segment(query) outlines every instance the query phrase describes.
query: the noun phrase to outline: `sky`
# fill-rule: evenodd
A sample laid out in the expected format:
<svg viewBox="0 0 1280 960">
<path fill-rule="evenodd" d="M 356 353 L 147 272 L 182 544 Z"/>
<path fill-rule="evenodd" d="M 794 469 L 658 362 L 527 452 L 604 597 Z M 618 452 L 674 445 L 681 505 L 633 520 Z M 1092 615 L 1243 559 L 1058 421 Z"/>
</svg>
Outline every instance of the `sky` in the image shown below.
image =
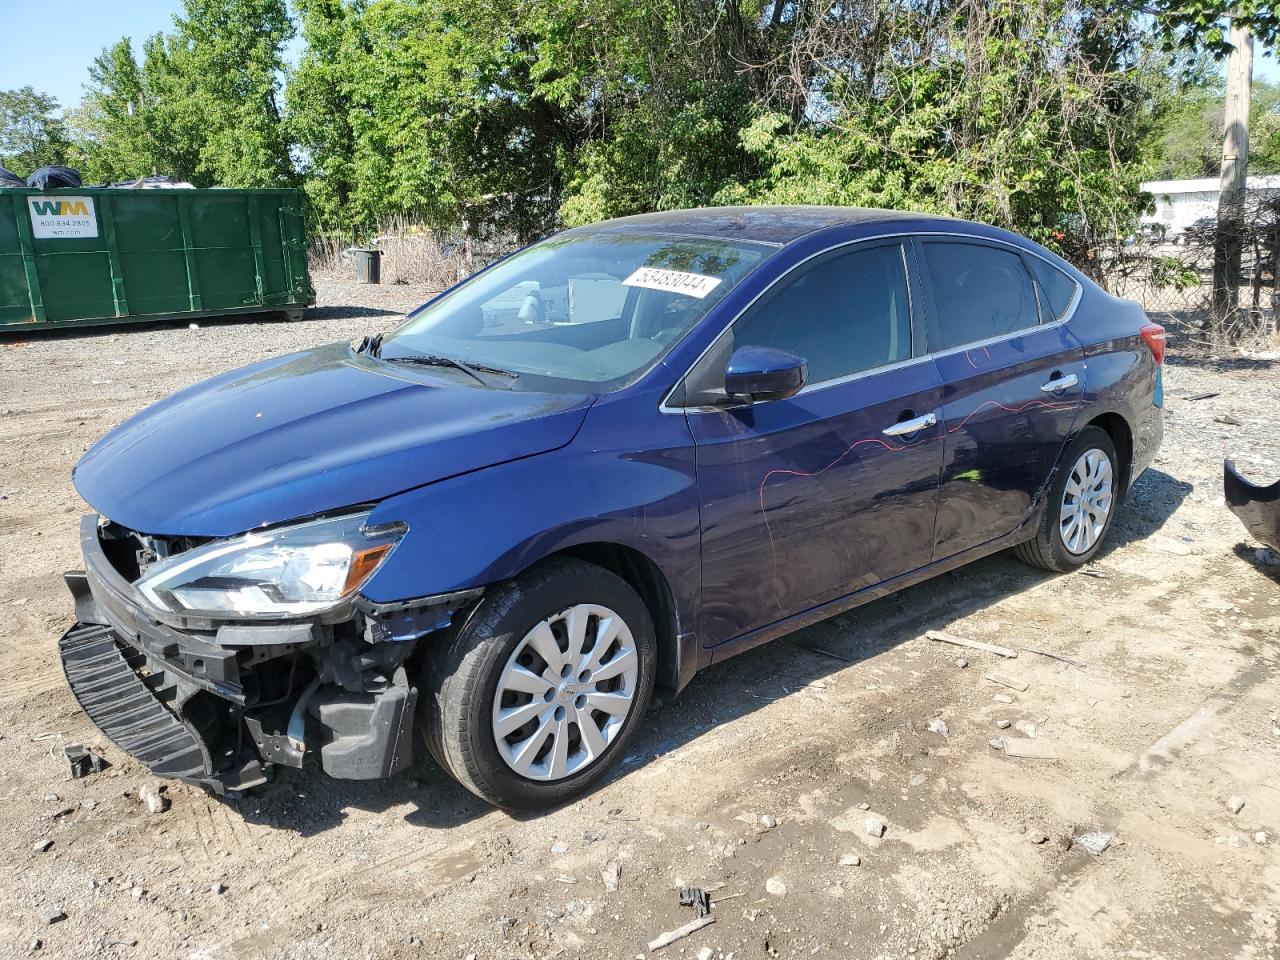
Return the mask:
<svg viewBox="0 0 1280 960">
<path fill-rule="evenodd" d="M 179 0 L 0 0 L 0 89 L 13 89 L 28 85 L 56 97 L 63 108 L 78 105 L 92 61 L 102 50 L 124 36 L 132 37 L 138 54 L 144 37 L 171 29 L 173 15 L 182 8 Z M 1280 83 L 1280 65 L 1274 57 L 1258 51 L 1255 57 L 1255 77 Z M 55 51 L 46 43 L 31 42 L 34 37 L 56 38 Z"/>
</svg>

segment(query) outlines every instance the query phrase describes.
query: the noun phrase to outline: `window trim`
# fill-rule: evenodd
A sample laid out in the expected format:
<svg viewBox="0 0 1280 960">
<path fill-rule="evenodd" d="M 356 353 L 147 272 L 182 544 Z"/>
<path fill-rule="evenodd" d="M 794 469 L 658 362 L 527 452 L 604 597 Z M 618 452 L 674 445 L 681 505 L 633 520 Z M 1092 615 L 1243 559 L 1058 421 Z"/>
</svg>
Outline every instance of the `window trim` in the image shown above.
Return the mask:
<svg viewBox="0 0 1280 960">
<path fill-rule="evenodd" d="M 926 239 L 950 239 L 976 242 L 1008 249 L 1021 255 L 1035 256 L 1055 269 L 1062 270 L 1046 257 L 1009 241 L 953 231 L 893 231 L 836 243 L 810 254 L 773 279 L 746 304 L 736 314 L 700 353 L 663 396 L 658 408 L 662 414 L 720 413 L 745 407 L 750 404 L 722 406 L 672 404 L 673 399 L 682 390 L 689 375 L 716 346 L 738 320 L 775 286 L 797 270 L 818 258 L 847 247 L 879 241 L 899 240 L 905 252 L 910 247 L 910 258 L 907 262 L 909 295 L 911 299 L 913 354 L 910 359 L 857 372 L 841 378 L 806 385 L 796 396 L 802 396 L 811 389 L 826 389 L 859 379 L 983 346 L 991 345 L 1013 337 L 1026 335 L 1029 331 L 1066 325 L 1073 317 L 1083 297 L 1083 285 L 1064 271 L 1075 286 L 1075 296 L 1061 318 L 1016 331 L 938 351 L 929 351 L 918 355 L 914 353 L 916 338 L 919 333 L 916 322 L 915 298 L 917 286 L 930 282 L 919 260 L 917 240 Z M 764 400 L 756 402 L 769 403 L 779 401 Z M 1034 276 L 1028 269 L 1035 288 Z"/>
</svg>

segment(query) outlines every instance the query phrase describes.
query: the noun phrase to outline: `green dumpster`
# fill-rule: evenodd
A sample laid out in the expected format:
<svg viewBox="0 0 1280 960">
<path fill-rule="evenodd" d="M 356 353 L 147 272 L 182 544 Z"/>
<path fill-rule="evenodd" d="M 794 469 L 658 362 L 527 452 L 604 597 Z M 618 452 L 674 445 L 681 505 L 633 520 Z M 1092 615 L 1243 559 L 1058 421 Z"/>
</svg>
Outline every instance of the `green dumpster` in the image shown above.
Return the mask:
<svg viewBox="0 0 1280 960">
<path fill-rule="evenodd" d="M 12 187 L 0 190 L 0 333 L 109 323 L 198 318 L 260 312 L 283 312 L 295 318 L 316 300 L 307 269 L 300 193 L 293 189 L 64 189 L 44 191 Z"/>
</svg>

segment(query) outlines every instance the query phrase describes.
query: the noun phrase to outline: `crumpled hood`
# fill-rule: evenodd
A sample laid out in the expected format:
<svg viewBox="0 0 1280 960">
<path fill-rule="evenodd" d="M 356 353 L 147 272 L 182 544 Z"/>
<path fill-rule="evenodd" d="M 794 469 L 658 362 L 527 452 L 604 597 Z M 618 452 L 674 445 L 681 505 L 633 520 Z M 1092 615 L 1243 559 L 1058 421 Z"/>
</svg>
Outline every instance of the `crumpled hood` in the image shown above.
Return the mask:
<svg viewBox="0 0 1280 960">
<path fill-rule="evenodd" d="M 227 373 L 182 391 L 146 409 L 115 428 L 88 450 L 72 473 L 76 489 L 96 511 L 122 525 L 149 534 L 225 537 L 260 526 L 372 501 L 445 478 L 565 446 L 578 432 L 592 397 L 482 388 L 454 381 L 454 373 L 400 369 L 354 354 L 345 342 L 277 358 Z"/>
</svg>

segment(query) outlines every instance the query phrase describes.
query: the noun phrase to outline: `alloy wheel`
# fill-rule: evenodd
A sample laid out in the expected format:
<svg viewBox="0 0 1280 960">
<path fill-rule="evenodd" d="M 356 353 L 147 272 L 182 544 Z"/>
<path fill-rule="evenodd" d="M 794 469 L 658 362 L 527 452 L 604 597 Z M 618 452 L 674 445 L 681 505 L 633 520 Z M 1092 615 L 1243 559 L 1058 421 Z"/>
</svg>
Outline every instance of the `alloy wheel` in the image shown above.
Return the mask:
<svg viewBox="0 0 1280 960">
<path fill-rule="evenodd" d="M 582 771 L 597 760 L 620 733 L 634 705 L 639 685 L 639 658 L 631 630 L 616 612 L 598 604 L 577 604 L 544 619 L 527 632 L 511 654 L 498 679 L 492 713 L 493 735 L 500 756 L 511 769 L 525 778 L 541 781 L 556 781 Z"/>
<path fill-rule="evenodd" d="M 1063 544 L 1070 553 L 1077 555 L 1085 553 L 1095 545 L 1104 531 L 1114 502 L 1113 481 L 1113 468 L 1109 458 L 1101 449 L 1091 448 L 1081 455 L 1072 468 L 1065 486 L 1060 511 L 1060 533 Z"/>
</svg>

